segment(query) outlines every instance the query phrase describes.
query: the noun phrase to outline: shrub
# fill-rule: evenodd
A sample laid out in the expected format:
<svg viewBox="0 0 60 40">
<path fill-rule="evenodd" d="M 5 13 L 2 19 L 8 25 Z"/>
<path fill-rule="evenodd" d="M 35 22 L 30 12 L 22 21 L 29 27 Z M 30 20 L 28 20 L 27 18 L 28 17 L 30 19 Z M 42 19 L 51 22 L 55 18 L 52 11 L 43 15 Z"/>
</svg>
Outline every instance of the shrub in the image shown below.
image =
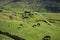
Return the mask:
<svg viewBox="0 0 60 40">
<path fill-rule="evenodd" d="M 3 10 L 0 10 L 0 12 L 3 12 Z"/>
<path fill-rule="evenodd" d="M 38 26 L 40 26 L 40 23 L 37 23 Z"/>
<path fill-rule="evenodd" d="M 12 20 L 14 18 L 11 16 L 9 16 L 10 20 Z"/>
</svg>

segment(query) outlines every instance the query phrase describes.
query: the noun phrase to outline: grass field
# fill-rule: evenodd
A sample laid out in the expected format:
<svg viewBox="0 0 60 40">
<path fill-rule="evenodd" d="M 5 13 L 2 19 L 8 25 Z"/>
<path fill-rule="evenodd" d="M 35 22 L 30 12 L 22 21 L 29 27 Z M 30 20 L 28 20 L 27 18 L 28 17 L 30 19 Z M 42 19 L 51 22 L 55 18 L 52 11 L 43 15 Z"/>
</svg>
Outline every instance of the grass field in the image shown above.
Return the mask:
<svg viewBox="0 0 60 40">
<path fill-rule="evenodd" d="M 51 21 L 56 22 L 51 24 L 56 25 L 54 26 L 49 25 L 43 21 L 40 21 L 36 22 L 36 20 L 44 20 L 40 15 L 36 14 L 33 12 L 30 13 L 35 14 L 33 16 L 26 19 L 22 19 L 21 15 L 25 12 L 20 11 L 22 12 L 18 11 L 16 17 L 14 12 L 13 14 L 13 12 L 4 10 L 3 12 L 0 12 L 0 30 L 11 33 L 12 34 L 16 35 L 23 38 L 27 40 L 43 40 L 43 37 L 47 35 L 51 36 L 51 40 L 60 40 L 60 26 L 59 28 L 60 24 L 60 21 L 56 21 L 56 20 L 60 20 L 59 16 L 60 18 L 60 14 L 54 13 L 44 13 L 43 12 L 44 18 L 49 19 L 55 19 Z M 14 40 L 4 35 L 1 35 L 0 33 L 0 40 Z M 40 26 L 37 25 L 38 26 L 32 27 L 35 23 L 35 25 L 38 23 L 40 23 Z M 12 19 L 10 19 L 10 16 L 12 16 Z M 23 24 L 23 26 L 19 25 L 22 24 Z M 48 19 L 48 21 L 49 21 L 49 20 Z"/>
</svg>

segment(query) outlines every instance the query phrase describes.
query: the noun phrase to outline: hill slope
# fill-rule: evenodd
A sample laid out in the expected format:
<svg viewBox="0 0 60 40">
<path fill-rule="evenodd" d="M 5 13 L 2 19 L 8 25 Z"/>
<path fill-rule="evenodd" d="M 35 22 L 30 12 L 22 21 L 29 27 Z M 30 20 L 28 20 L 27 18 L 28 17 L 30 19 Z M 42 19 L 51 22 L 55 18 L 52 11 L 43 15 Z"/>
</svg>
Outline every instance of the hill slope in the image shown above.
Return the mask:
<svg viewBox="0 0 60 40">
<path fill-rule="evenodd" d="M 44 9 L 40 8 L 43 6 L 40 6 L 45 4 L 43 4 L 45 1 L 42 3 L 43 2 L 40 3 L 41 0 L 35 1 L 37 0 L 32 0 L 34 1 L 30 0 L 31 1 L 26 0 L 20 0 L 22 1 L 18 0 L 13 1 L 11 0 L 4 0 L 6 1 L 2 0 L 0 2 L 1 3 L 0 6 L 1 4 L 0 9 L 0 40 L 15 40 L 10 37 L 8 37 L 12 35 L 16 38 L 14 35 L 17 35 L 15 36 L 20 37 L 26 40 L 42 40 L 46 39 L 55 40 L 60 40 L 60 13 L 48 13 L 44 12 L 47 10 L 43 8 Z M 3 35 L 4 33 L 2 35 L 1 31 L 6 33 L 4 34 L 6 35 Z M 46 10 L 41 12 L 40 13 L 41 10 Z M 2 3 L 3 1 L 4 3 L 4 4 Z M 5 4 L 6 2 L 8 4 Z M 35 3 L 38 2 L 37 4 Z M 50 37 L 45 37 L 48 36 Z M 11 1 L 13 2 L 10 2 Z M 39 12 L 36 12 L 37 11 Z"/>
</svg>

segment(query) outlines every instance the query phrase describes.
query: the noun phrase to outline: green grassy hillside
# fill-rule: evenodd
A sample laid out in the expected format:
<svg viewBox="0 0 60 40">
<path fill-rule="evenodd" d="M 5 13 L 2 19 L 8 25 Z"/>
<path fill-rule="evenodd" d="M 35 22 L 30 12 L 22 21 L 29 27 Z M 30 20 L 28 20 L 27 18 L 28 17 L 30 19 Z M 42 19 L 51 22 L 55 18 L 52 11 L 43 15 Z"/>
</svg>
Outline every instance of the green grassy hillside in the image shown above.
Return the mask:
<svg viewBox="0 0 60 40">
<path fill-rule="evenodd" d="M 15 13 L 18 14 L 16 16 L 14 12 L 13 12 L 9 10 L 7 11 L 8 10 L 3 10 L 3 12 L 0 12 L 0 30 L 11 33 L 12 34 L 13 34 L 26 39 L 27 40 L 43 40 L 43 37 L 47 35 L 51 36 L 51 40 L 60 40 L 60 26 L 59 28 L 60 24 L 59 26 L 60 22 L 59 20 L 60 20 L 59 16 L 60 18 L 60 14 L 59 14 L 55 13 L 57 14 L 53 13 L 39 13 L 33 12 L 29 13 L 34 15 L 33 16 L 29 16 L 28 14 L 28 18 L 23 19 L 22 16 L 23 13 L 24 15 L 24 12 L 19 12 Z M 45 17 L 46 19 L 51 19 L 52 22 L 54 22 L 56 23 L 51 23 L 56 26 L 49 25 L 45 22 L 41 20 L 44 20 Z M 10 38 L 0 34 L 0 39 L 3 40 L 13 40 L 11 39 Z M 41 14 L 45 15 L 44 16 L 44 17 L 43 19 L 40 15 Z M 37 25 L 37 23 L 40 23 L 40 25 Z M 33 25 L 36 25 L 34 28 Z M 9 17 L 12 16 L 12 18 Z M 47 20 L 49 21 L 51 20 Z M 22 23 L 22 27 L 21 25 Z M 13 8 L 13 10 L 14 10 L 14 9 Z M 16 8 L 16 10 L 17 10 L 17 9 Z M 52 19 L 53 19 L 53 20 L 52 21 Z M 54 20 L 55 20 L 56 21 L 54 21 Z"/>
<path fill-rule="evenodd" d="M 9 34 L 9 33 L 13 35 L 16 35 L 16 36 L 24 38 L 25 40 L 43 40 L 43 39 L 45 36 L 50 36 L 51 37 L 50 40 L 60 40 L 60 13 L 51 13 L 51 12 L 49 12 L 47 13 L 46 11 L 47 11 L 46 9 L 40 7 L 41 5 L 44 5 L 44 4 L 39 4 L 40 2 L 36 4 L 36 1 L 33 0 L 33 2 L 30 3 L 30 2 L 28 3 L 28 2 L 26 2 L 26 0 L 18 1 L 18 2 L 12 2 L 7 5 L 5 4 L 6 3 L 10 2 L 8 0 L 6 0 L 5 1 L 4 0 L 3 1 L 1 0 L 0 4 L 1 3 L 0 5 L 0 7 L 2 7 L 2 8 L 0 8 L 0 40 L 15 40 L 7 36 L 7 35 L 4 35 L 1 33 L 2 30 L 3 32 L 8 32 L 7 34 Z M 39 12 L 35 12 L 39 10 Z M 4 2 L 3 4 L 2 2 Z M 4 6 L 4 4 L 6 5 Z M 32 7 L 34 7 L 32 8 Z M 38 2 L 38 1 L 37 1 Z M 39 7 L 39 8 L 38 8 Z M 6 34 L 6 33 L 5 34 Z M 47 39 L 48 39 L 48 38 Z"/>
</svg>

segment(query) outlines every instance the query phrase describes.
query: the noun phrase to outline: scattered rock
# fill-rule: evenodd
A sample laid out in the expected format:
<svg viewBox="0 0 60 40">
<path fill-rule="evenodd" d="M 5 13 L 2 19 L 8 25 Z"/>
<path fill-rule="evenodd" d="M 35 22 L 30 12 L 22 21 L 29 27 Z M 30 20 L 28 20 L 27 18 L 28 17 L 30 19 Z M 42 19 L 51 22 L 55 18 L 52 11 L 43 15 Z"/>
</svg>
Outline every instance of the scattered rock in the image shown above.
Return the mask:
<svg viewBox="0 0 60 40">
<path fill-rule="evenodd" d="M 52 38 L 49 36 L 44 36 L 43 40 L 50 40 Z"/>
<path fill-rule="evenodd" d="M 32 27 L 36 27 L 35 23 Z"/>
<path fill-rule="evenodd" d="M 52 25 L 49 23 L 45 20 L 43 21 L 49 25 Z"/>
</svg>

